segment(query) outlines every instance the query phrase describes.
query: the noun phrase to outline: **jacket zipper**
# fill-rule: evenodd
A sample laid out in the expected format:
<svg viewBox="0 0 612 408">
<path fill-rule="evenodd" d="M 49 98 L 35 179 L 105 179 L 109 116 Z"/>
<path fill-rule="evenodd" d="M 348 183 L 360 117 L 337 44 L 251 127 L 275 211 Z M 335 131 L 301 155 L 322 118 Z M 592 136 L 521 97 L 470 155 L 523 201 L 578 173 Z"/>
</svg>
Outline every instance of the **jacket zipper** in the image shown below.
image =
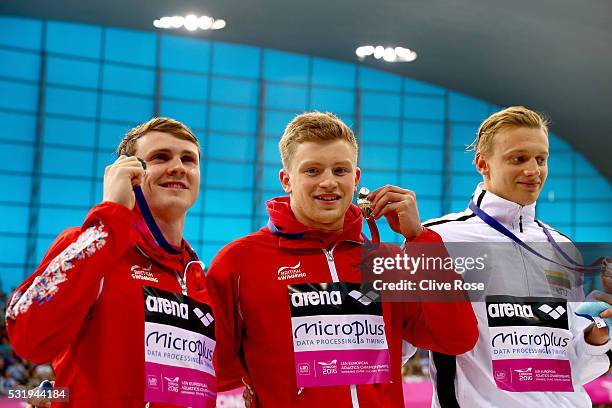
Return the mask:
<svg viewBox="0 0 612 408">
<path fill-rule="evenodd" d="M 330 249 L 331 250 L 322 249 L 325 255 L 327 260 L 328 266 L 333 282 L 339 282 L 339 278 L 337 272 L 334 261 L 333 252 L 335 246 Z M 356 385 L 351 383 L 350 388 L 351 400 L 353 408 L 360 408 L 359 403 Z M 298 394 L 300 394 L 302 390 L 298 390 Z"/>
<path fill-rule="evenodd" d="M 519 245 L 513 242 L 512 243 L 515 248 L 516 248 L 520 255 L 523 267 L 523 271 L 525 288 L 528 294 L 531 295 L 531 292 L 529 287 L 528 278 L 527 268 L 525 260 L 525 256 L 523 250 L 523 248 Z M 519 212 L 519 230 L 522 234 L 524 232 L 522 222 L 522 206 Z"/>
<path fill-rule="evenodd" d="M 333 249 L 334 251 L 335 247 L 334 245 L 329 251 L 325 249 L 322 249 L 326 257 L 328 264 L 328 268 L 329 268 L 333 283 L 334 282 L 339 282 L 339 277 L 338 279 L 337 271 L 335 266 L 333 254 Z"/>
<path fill-rule="evenodd" d="M 181 288 L 181 291 L 184 296 L 187 296 L 188 291 L 187 293 L 186 276 L 186 272 L 185 270 L 185 275 L 182 277 L 178 271 L 175 271 L 175 274 Z"/>
<path fill-rule="evenodd" d="M 181 288 L 181 291 L 183 295 L 187 296 L 188 290 L 187 292 L 186 278 L 187 270 L 189 266 L 192 262 L 199 262 L 202 266 L 202 261 L 191 261 L 186 264 L 182 277 L 180 272 L 166 267 L 158 263 L 152 258 L 148 255 L 137 245 L 135 247 L 140 254 L 147 258 L 153 263 L 157 264 L 160 268 L 160 269 L 168 271 L 173 271 Z"/>
</svg>

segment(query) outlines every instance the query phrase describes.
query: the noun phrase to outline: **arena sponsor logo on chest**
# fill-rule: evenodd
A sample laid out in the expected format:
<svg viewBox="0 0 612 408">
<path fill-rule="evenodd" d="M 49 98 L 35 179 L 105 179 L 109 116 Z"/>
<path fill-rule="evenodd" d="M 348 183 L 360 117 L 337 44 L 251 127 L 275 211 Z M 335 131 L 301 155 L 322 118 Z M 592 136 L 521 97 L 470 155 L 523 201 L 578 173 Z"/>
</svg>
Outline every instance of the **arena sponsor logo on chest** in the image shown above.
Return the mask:
<svg viewBox="0 0 612 408">
<path fill-rule="evenodd" d="M 143 286 L 145 323 L 144 332 L 145 358 L 145 400 L 151 402 L 169 403 L 184 406 L 207 408 L 215 407 L 216 393 L 215 373 L 212 362 L 215 345 L 214 320 L 210 306 L 196 301 L 184 295 L 165 291 L 153 287 Z"/>
<path fill-rule="evenodd" d="M 499 296 L 486 296 L 486 307 L 492 353 L 492 366 L 494 379 L 499 389 L 515 392 L 544 391 L 559 391 L 572 392 L 571 368 L 568 355 L 572 337 L 568 324 L 567 304 L 565 300 L 557 298 Z"/>
<path fill-rule="evenodd" d="M 293 341 L 297 386 L 308 387 L 355 384 L 389 383 L 390 379 L 390 360 L 382 311 L 382 304 L 376 301 L 381 295 L 377 292 L 356 283 L 335 282 L 288 285 L 289 302 L 291 311 Z"/>
</svg>

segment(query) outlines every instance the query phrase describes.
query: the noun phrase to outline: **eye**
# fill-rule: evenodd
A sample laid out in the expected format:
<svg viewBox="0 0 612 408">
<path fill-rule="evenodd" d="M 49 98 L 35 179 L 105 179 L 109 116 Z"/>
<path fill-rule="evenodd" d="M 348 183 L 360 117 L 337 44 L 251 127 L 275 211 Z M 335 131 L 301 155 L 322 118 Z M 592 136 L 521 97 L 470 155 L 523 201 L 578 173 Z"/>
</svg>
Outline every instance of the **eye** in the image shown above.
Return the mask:
<svg viewBox="0 0 612 408">
<path fill-rule="evenodd" d="M 318 174 L 319 172 L 320 171 L 316 168 L 309 168 L 305 170 L 304 173 L 309 176 L 314 176 Z"/>
<path fill-rule="evenodd" d="M 347 168 L 344 167 L 334 168 L 334 174 L 339 175 L 345 175 L 349 173 L 351 171 Z"/>
<path fill-rule="evenodd" d="M 520 164 L 524 162 L 525 161 L 525 157 L 523 156 L 515 156 L 510 158 L 510 162 L 513 164 Z"/>
<path fill-rule="evenodd" d="M 153 155 L 151 159 L 153 161 L 165 161 L 169 158 L 168 157 L 165 153 L 158 153 L 154 155 Z"/>
<path fill-rule="evenodd" d="M 195 163 L 196 161 L 195 157 L 190 155 L 187 155 L 182 157 L 182 161 L 185 162 L 191 163 Z"/>
<path fill-rule="evenodd" d="M 538 165 L 540 165 L 541 166 L 546 164 L 547 162 L 547 158 L 545 157 L 538 157 L 536 158 Z"/>
</svg>

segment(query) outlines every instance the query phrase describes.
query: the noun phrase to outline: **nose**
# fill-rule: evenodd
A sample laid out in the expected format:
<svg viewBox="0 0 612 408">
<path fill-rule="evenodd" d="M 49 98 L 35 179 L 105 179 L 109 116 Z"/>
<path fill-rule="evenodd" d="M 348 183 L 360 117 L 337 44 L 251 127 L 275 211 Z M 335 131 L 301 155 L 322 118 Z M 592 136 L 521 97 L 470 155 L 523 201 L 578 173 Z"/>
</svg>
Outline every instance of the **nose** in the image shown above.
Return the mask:
<svg viewBox="0 0 612 408">
<path fill-rule="evenodd" d="M 178 156 L 174 156 L 169 162 L 169 165 L 167 171 L 172 174 L 185 174 L 186 170 L 180 156 L 176 155 Z"/>
<path fill-rule="evenodd" d="M 527 162 L 523 171 L 525 175 L 531 177 L 536 176 L 540 176 L 541 173 L 539 164 L 538 163 L 536 158 L 533 158 Z"/>
<path fill-rule="evenodd" d="M 336 187 L 337 185 L 337 181 L 331 169 L 327 169 L 321 174 L 321 178 L 319 182 L 319 186 L 323 189 L 332 189 Z"/>
</svg>

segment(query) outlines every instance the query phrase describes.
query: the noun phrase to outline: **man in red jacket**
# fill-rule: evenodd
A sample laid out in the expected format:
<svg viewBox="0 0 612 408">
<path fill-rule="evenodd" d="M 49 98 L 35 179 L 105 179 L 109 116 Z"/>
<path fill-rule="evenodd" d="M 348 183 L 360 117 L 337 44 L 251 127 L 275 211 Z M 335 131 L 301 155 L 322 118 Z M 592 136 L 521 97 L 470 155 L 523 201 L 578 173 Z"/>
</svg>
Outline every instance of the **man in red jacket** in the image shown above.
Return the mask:
<svg viewBox="0 0 612 408">
<path fill-rule="evenodd" d="M 457 355 L 471 349 L 477 340 L 476 321 L 469 302 L 374 302 L 381 294 L 363 289 L 359 267 L 365 241 L 362 235 L 362 215 L 356 206 L 351 204 L 360 176 L 360 170 L 357 166 L 357 144 L 351 130 L 333 114 L 314 112 L 298 116 L 288 125 L 279 144 L 283 165 L 280 175 L 281 183 L 288 196 L 268 200 L 269 223 L 259 231 L 231 243 L 222 249 L 212 262 L 207 278 L 207 284 L 215 312 L 218 337 L 223 339 L 217 346 L 215 359 L 220 390 L 239 386 L 241 375 L 255 394 L 252 407 L 403 407 L 401 371 L 402 339 L 416 346 Z M 421 227 L 414 192 L 394 186 L 385 186 L 370 194 L 375 219 L 385 216 L 391 228 L 412 242 L 442 242 L 437 234 Z"/>
<path fill-rule="evenodd" d="M 215 405 L 216 385 L 212 363 L 212 351 L 215 345 L 213 312 L 207 304 L 202 267 L 191 247 L 182 237 L 186 213 L 197 199 L 200 183 L 199 144 L 194 134 L 182 123 L 166 118 L 155 118 L 127 132 L 118 149 L 119 158 L 105 169 L 103 201 L 91 209 L 82 226 L 68 229 L 60 234 L 50 248 L 37 269 L 13 294 L 6 312 L 9 337 L 17 354 L 37 363 L 51 361 L 56 375 L 55 387 L 67 389 L 69 404 L 60 406 L 89 407 L 142 407 L 147 401 L 151 407 L 174 406 L 211 407 Z"/>
</svg>

